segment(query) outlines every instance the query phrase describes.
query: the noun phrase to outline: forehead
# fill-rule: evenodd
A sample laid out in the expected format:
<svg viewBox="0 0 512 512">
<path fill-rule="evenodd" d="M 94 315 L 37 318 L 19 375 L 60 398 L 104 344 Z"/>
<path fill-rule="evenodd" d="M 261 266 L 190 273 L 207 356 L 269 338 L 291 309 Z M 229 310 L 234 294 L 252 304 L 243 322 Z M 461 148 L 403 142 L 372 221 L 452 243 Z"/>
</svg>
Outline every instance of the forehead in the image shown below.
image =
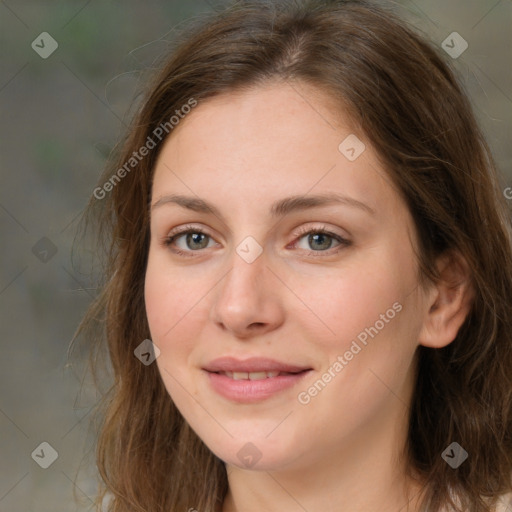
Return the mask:
<svg viewBox="0 0 512 512">
<path fill-rule="evenodd" d="M 239 208 L 267 204 L 283 196 L 334 191 L 363 200 L 372 207 L 385 203 L 387 209 L 397 206 L 398 197 L 376 154 L 363 134 L 355 129 L 350 120 L 339 108 L 334 109 L 334 99 L 323 91 L 309 85 L 294 83 L 274 83 L 241 92 L 223 94 L 200 103 L 179 124 L 164 143 L 155 167 L 153 190 L 153 198 L 166 193 L 183 193 L 217 199 L 219 203 Z M 361 154 L 355 160 L 347 158 L 355 152 L 346 153 L 347 147 Z"/>
</svg>

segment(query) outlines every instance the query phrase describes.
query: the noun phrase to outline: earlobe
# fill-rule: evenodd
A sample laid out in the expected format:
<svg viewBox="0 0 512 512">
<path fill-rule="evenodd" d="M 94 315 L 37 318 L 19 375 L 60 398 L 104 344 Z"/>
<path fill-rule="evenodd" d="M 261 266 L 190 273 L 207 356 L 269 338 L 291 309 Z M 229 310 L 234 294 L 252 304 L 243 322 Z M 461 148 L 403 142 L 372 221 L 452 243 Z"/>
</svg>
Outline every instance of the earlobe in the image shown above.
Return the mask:
<svg viewBox="0 0 512 512">
<path fill-rule="evenodd" d="M 433 285 L 426 295 L 424 322 L 418 338 L 419 344 L 431 348 L 441 348 L 451 343 L 456 337 L 471 309 L 474 293 L 469 266 L 463 257 L 458 252 L 450 251 L 439 258 L 437 264 L 440 277 L 439 281 Z"/>
</svg>

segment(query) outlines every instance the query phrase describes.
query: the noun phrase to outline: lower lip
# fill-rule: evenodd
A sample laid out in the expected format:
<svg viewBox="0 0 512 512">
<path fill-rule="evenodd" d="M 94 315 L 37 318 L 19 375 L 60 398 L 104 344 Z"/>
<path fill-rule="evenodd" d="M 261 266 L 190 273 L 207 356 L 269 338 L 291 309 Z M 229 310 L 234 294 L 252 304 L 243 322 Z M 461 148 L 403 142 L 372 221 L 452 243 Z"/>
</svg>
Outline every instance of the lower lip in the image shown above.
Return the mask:
<svg viewBox="0 0 512 512">
<path fill-rule="evenodd" d="M 262 401 L 278 393 L 294 386 L 310 373 L 309 370 L 296 374 L 285 375 L 257 380 L 235 380 L 224 375 L 210 372 L 206 372 L 212 387 L 218 394 L 232 401 L 243 403 L 252 403 Z"/>
</svg>

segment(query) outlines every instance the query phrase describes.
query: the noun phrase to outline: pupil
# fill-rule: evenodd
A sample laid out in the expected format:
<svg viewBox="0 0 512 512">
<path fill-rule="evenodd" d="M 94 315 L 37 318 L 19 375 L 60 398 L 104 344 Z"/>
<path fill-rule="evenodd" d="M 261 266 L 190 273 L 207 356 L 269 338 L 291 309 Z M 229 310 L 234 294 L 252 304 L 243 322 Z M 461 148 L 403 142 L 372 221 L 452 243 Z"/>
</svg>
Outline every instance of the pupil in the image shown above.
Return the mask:
<svg viewBox="0 0 512 512">
<path fill-rule="evenodd" d="M 200 244 L 200 240 L 202 236 L 203 238 L 203 243 L 205 238 L 206 240 L 206 235 L 205 235 L 201 233 L 194 233 L 192 234 L 188 234 L 187 237 L 187 244 L 189 247 L 193 244 L 198 243 Z M 198 247 L 201 248 L 205 248 L 202 246 Z M 188 243 L 191 242 L 190 244 Z"/>
<path fill-rule="evenodd" d="M 317 234 L 313 234 L 309 236 L 309 242 L 310 244 L 314 243 L 315 239 L 318 239 L 319 236 L 321 241 L 322 237 L 328 243 L 320 244 L 322 246 L 324 247 L 316 247 L 321 249 L 322 250 L 328 249 L 330 245 L 330 237 L 324 234 L 318 233 Z"/>
</svg>

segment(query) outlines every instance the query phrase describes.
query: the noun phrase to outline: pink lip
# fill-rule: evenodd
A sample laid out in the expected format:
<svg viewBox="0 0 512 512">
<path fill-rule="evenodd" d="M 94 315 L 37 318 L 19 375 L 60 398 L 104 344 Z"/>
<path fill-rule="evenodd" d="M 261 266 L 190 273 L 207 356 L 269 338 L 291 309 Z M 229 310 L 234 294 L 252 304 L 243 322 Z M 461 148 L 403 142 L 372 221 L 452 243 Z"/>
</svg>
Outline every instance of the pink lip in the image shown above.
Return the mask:
<svg viewBox="0 0 512 512">
<path fill-rule="evenodd" d="M 242 372 L 275 371 L 291 373 L 297 373 L 302 371 L 311 369 L 309 366 L 303 366 L 293 365 L 266 358 L 255 357 L 241 360 L 231 357 L 224 357 L 213 360 L 202 368 L 209 372 Z"/>
<path fill-rule="evenodd" d="M 252 358 L 244 360 L 239 360 L 229 357 L 225 357 L 214 360 L 203 368 L 214 391 L 232 401 L 242 403 L 255 403 L 266 399 L 278 393 L 294 386 L 308 374 L 312 369 L 305 366 L 292 365 L 274 360 L 263 358 Z M 235 380 L 219 372 L 286 372 L 286 375 L 280 375 L 257 380 Z"/>
</svg>

